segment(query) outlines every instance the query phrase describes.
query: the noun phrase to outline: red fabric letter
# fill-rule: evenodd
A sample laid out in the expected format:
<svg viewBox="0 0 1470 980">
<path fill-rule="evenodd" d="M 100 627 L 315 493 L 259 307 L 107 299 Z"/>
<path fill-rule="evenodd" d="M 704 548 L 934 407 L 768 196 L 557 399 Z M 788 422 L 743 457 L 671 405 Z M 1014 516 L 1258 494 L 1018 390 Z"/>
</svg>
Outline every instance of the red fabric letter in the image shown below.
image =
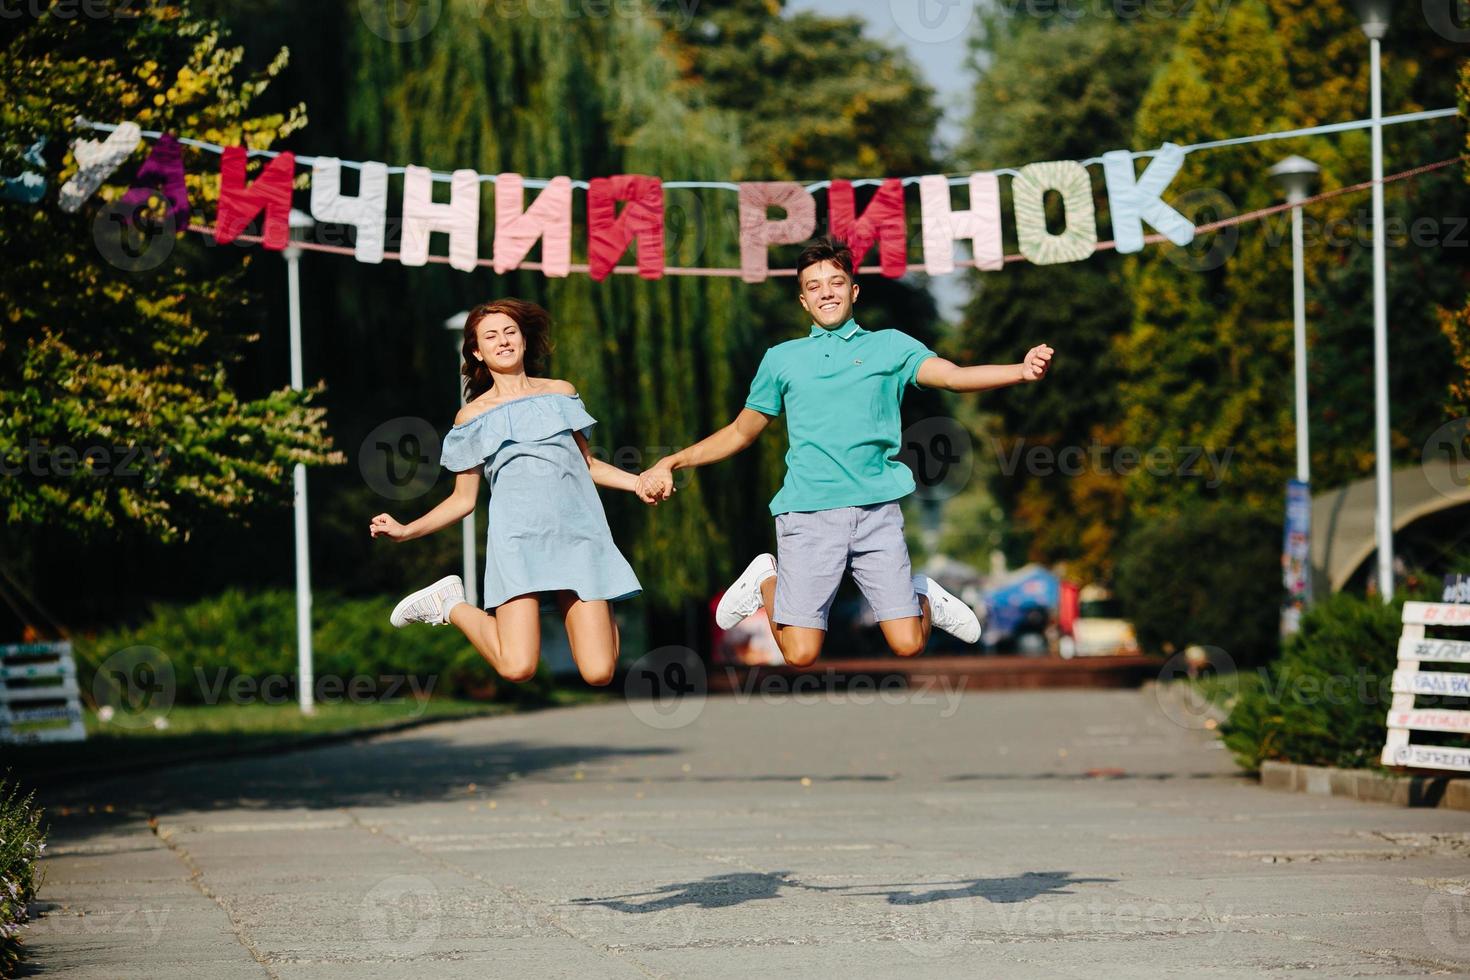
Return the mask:
<svg viewBox="0 0 1470 980">
<path fill-rule="evenodd" d="M 655 176 L 620 175 L 608 178 L 591 179 L 588 195 L 589 255 L 590 276 L 596 282 L 608 277 L 630 243 L 636 238 L 638 274 L 643 278 L 653 280 L 662 279 L 664 263 L 664 209 L 661 180 Z M 621 214 L 616 211 L 617 201 L 628 201 Z"/>
<path fill-rule="evenodd" d="M 233 146 L 225 149 L 222 157 L 220 194 L 215 233 L 216 243 L 227 244 L 235 240 L 256 216 L 264 210 L 263 247 L 270 250 L 283 251 L 290 241 L 289 214 L 292 202 L 292 183 L 294 176 L 294 154 L 286 151 L 273 159 L 252 184 L 246 186 L 246 168 L 247 152 L 244 147 Z"/>
<path fill-rule="evenodd" d="M 861 217 L 856 219 L 853 184 L 846 180 L 832 180 L 829 193 L 829 218 L 832 234 L 847 244 L 853 250 L 855 266 L 861 266 L 863 258 L 876 241 L 879 245 L 881 271 L 885 277 L 900 278 L 907 270 L 907 235 L 903 184 L 899 179 L 889 178 L 881 184 Z"/>
</svg>

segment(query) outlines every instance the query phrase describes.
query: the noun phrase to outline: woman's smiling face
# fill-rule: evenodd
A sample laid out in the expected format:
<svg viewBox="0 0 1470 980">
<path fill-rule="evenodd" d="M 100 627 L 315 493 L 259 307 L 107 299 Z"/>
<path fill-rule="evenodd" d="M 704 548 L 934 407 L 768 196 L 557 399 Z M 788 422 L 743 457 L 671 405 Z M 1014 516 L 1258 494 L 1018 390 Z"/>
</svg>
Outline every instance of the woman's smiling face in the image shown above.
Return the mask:
<svg viewBox="0 0 1470 980">
<path fill-rule="evenodd" d="M 494 312 L 485 316 L 476 326 L 478 355 L 483 362 L 491 371 L 499 373 L 511 373 L 521 369 L 526 353 L 526 338 L 520 327 L 514 319 L 504 313 Z"/>
</svg>

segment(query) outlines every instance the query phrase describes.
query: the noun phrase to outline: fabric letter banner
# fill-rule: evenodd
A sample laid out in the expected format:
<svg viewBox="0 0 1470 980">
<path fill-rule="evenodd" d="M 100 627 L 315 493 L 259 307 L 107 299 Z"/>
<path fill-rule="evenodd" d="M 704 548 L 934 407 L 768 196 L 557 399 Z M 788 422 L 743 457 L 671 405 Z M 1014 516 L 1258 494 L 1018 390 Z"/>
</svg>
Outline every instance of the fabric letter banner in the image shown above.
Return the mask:
<svg viewBox="0 0 1470 980">
<path fill-rule="evenodd" d="M 78 167 L 77 173 L 59 190 L 59 205 L 64 212 L 75 213 L 121 165 L 135 150 L 142 138 L 140 127 L 133 122 L 120 124 L 104 141 L 78 140 L 73 143 L 72 151 Z"/>
<path fill-rule="evenodd" d="M 121 200 L 124 215 L 130 221 L 136 210 L 150 199 L 156 191 L 168 204 L 168 213 L 177 230 L 187 226 L 191 208 L 188 198 L 181 144 L 174 134 L 164 134 L 155 145 L 153 151 L 135 175 L 131 188 Z"/>
<path fill-rule="evenodd" d="M 640 277 L 651 280 L 662 279 L 664 262 L 664 212 L 662 182 L 657 176 L 619 175 L 611 178 L 596 178 L 591 181 L 588 193 L 589 255 L 590 276 L 595 281 L 602 281 L 610 275 L 630 243 L 636 238 L 638 244 L 637 266 Z M 620 215 L 615 208 L 618 201 L 628 202 Z"/>
<path fill-rule="evenodd" d="M 1117 251 L 1124 254 L 1141 251 L 1144 246 L 1142 223 L 1145 219 L 1177 246 L 1188 245 L 1196 235 L 1193 223 L 1163 201 L 1161 195 L 1182 167 L 1186 154 L 1178 145 L 1165 142 L 1137 180 L 1131 155 L 1128 151 L 1109 151 L 1102 156 L 1114 237 Z"/>
<path fill-rule="evenodd" d="M 977 269 L 996 272 L 1004 267 L 999 184 L 994 173 L 974 173 L 969 180 L 970 211 L 952 212 L 949 185 L 944 175 L 923 176 L 920 180 L 924 256 L 926 272 L 931 275 L 947 275 L 955 270 L 953 242 L 961 238 L 971 239 Z"/>
<path fill-rule="evenodd" d="M 742 280 L 748 283 L 762 282 L 768 278 L 768 250 L 771 245 L 798 243 L 810 238 L 816 228 L 816 201 L 810 192 L 796 182 L 753 182 L 739 184 L 740 241 Z M 774 220 L 768 218 L 769 207 L 781 207 L 785 212 L 785 218 Z"/>
<path fill-rule="evenodd" d="M 358 196 L 354 197 L 341 194 L 341 161 L 335 158 L 318 157 L 313 165 L 310 205 L 312 217 L 319 222 L 350 225 L 355 229 L 355 258 L 361 263 L 380 264 L 384 256 L 388 199 L 388 172 L 386 164 L 379 162 L 366 162 L 361 165 Z"/>
<path fill-rule="evenodd" d="M 424 167 L 408 166 L 405 171 L 401 249 L 401 263 L 405 266 L 427 265 L 431 233 L 437 231 L 449 234 L 449 264 L 460 271 L 473 272 L 477 267 L 480 187 L 477 171 L 467 169 L 455 170 L 451 176 L 450 204 L 432 203 L 432 171 Z"/>
<path fill-rule="evenodd" d="M 524 208 L 524 182 L 520 174 L 503 172 L 497 178 L 495 193 L 496 224 L 494 237 L 493 258 L 496 273 L 503 274 L 517 268 L 538 239 L 542 239 L 542 272 L 549 277 L 565 278 L 570 275 L 573 191 L 570 178 L 562 176 L 551 179 L 530 208 Z"/>
<path fill-rule="evenodd" d="M 1082 260 L 1093 254 L 1097 243 L 1096 220 L 1090 179 L 1085 167 L 1074 161 L 1050 161 L 1030 164 L 1021 168 L 1011 184 L 1018 242 L 1022 254 L 1035 265 L 1048 265 Z M 1065 226 L 1061 233 L 1053 234 L 1047 230 L 1044 200 L 1047 191 L 1058 191 L 1063 201 Z"/>
<path fill-rule="evenodd" d="M 885 277 L 900 278 L 907 270 L 907 234 L 903 185 L 899 179 L 890 178 L 883 181 L 861 217 L 856 218 L 853 184 L 847 180 L 832 180 L 829 192 L 829 217 L 832 233 L 852 248 L 855 266 L 861 266 L 864 257 L 876 240 L 879 246 L 881 272 Z"/>
<path fill-rule="evenodd" d="M 290 241 L 289 219 L 295 163 L 294 154 L 285 152 L 270 160 L 253 183 L 246 185 L 247 150 L 241 146 L 226 147 L 222 155 L 220 193 L 214 238 L 218 244 L 229 244 L 242 234 L 253 219 L 264 210 L 262 240 L 263 248 L 276 251 L 284 250 Z"/>
</svg>

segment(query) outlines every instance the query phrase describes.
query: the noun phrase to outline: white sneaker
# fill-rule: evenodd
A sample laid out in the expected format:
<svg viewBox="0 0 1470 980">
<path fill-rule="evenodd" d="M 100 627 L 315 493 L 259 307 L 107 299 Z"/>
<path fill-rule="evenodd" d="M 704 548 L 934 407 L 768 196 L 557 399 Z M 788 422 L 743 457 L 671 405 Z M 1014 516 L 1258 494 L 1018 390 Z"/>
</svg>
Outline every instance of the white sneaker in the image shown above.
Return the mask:
<svg viewBox="0 0 1470 980">
<path fill-rule="evenodd" d="M 926 576 L 914 576 L 913 581 L 916 592 L 929 598 L 932 625 L 949 633 L 967 643 L 977 643 L 981 634 L 981 625 L 977 616 L 969 606 L 943 588 L 938 582 Z"/>
<path fill-rule="evenodd" d="M 776 574 L 775 557 L 767 553 L 757 556 L 724 594 L 718 603 L 715 616 L 717 625 L 722 629 L 728 630 L 753 614 L 763 606 L 763 598 L 760 586 L 767 579 Z"/>
<path fill-rule="evenodd" d="M 463 582 L 459 575 L 450 575 L 425 588 L 412 593 L 400 601 L 391 613 L 390 621 L 393 626 L 401 628 L 411 623 L 425 623 L 435 625 L 448 624 L 448 613 L 458 603 L 466 601 Z"/>
</svg>

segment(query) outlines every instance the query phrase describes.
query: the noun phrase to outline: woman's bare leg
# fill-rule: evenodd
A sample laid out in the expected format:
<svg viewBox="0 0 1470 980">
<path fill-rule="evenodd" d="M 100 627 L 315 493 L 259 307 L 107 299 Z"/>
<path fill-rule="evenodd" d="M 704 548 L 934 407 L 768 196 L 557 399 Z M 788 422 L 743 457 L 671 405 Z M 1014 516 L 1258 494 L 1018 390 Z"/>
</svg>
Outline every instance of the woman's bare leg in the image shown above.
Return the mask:
<svg viewBox="0 0 1470 980">
<path fill-rule="evenodd" d="M 522 682 L 534 678 L 539 657 L 540 639 L 539 600 L 535 594 L 513 598 L 498 607 L 493 615 L 465 603 L 459 603 L 449 613 L 450 622 L 459 628 L 477 650 L 500 676 L 511 682 Z"/>
<path fill-rule="evenodd" d="M 564 616 L 569 641 L 574 659 L 583 678 L 589 685 L 601 687 L 612 681 L 618 658 L 620 639 L 610 603 L 605 600 L 582 601 L 572 591 L 558 592 L 558 600 Z"/>
</svg>

